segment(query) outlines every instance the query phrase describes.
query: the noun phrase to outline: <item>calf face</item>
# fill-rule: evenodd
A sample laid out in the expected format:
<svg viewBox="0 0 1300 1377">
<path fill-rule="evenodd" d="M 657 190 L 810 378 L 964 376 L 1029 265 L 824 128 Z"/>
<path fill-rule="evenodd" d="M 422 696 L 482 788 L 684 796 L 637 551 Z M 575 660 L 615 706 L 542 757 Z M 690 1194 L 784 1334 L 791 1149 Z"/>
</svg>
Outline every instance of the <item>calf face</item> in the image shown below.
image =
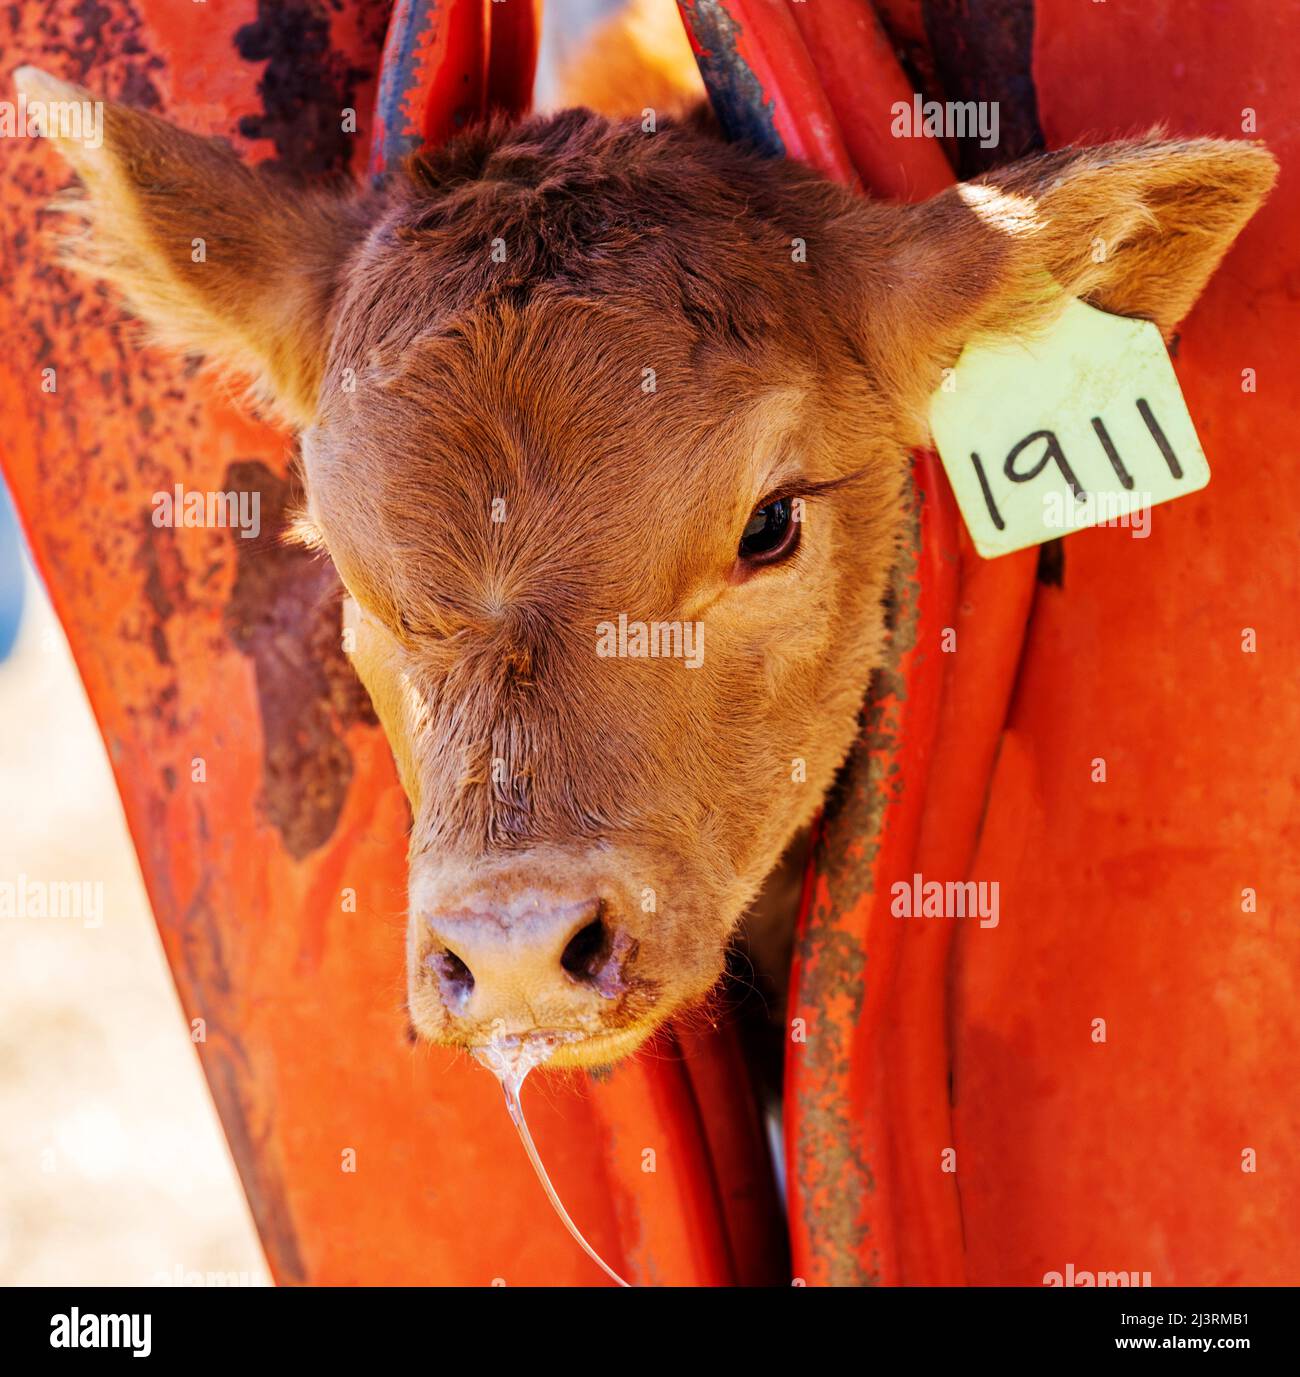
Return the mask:
<svg viewBox="0 0 1300 1377">
<path fill-rule="evenodd" d="M 715 984 L 729 936 L 792 835 L 810 820 L 851 742 L 863 690 L 882 653 L 886 580 L 909 521 L 904 474 L 930 392 L 970 339 L 1035 330 L 1058 287 L 1174 327 L 1273 180 L 1270 155 L 1244 143 L 1144 140 L 1038 157 L 914 207 L 864 201 L 800 168 L 723 143 L 698 119 L 647 132 L 582 111 L 474 131 L 412 164 L 382 193 L 307 194 L 244 166 L 227 150 L 140 113 L 109 106 L 102 149 L 63 144 L 86 187 L 76 259 L 114 282 L 164 340 L 252 378 L 258 395 L 302 431 L 307 537 L 329 552 L 345 586 L 355 663 L 383 722 L 411 803 L 409 1001 L 416 1029 L 439 1042 L 475 1047 L 494 1036 L 554 1033 L 568 1063 L 607 1063 Z M 29 70 L 19 78 L 31 99 L 80 95 Z"/>
</svg>

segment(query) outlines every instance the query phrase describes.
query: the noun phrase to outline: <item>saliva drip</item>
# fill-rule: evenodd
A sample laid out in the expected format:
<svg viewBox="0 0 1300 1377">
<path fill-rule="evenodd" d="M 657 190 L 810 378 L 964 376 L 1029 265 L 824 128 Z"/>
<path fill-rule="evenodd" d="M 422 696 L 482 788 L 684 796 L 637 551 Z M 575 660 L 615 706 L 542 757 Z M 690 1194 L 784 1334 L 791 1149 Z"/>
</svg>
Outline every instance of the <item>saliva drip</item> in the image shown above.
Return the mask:
<svg viewBox="0 0 1300 1377">
<path fill-rule="evenodd" d="M 502 1087 L 508 1112 L 523 1145 L 526 1154 L 549 1201 L 568 1231 L 585 1253 L 619 1286 L 630 1287 L 628 1283 L 611 1268 L 590 1245 L 567 1212 L 546 1171 L 528 1127 L 521 1100 L 521 1087 L 531 1070 L 547 1061 L 556 1051 L 560 1038 L 555 1033 L 521 1038 L 507 1038 L 472 1049 L 474 1057 L 497 1077 Z"/>
</svg>

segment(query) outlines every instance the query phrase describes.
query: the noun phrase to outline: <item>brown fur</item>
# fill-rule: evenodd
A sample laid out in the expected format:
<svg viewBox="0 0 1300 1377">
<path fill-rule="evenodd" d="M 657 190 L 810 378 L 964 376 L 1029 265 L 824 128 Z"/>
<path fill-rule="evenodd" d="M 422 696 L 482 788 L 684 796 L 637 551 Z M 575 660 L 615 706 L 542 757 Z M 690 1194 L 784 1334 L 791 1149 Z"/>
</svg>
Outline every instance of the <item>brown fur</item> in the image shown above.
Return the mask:
<svg viewBox="0 0 1300 1377">
<path fill-rule="evenodd" d="M 883 647 L 882 597 L 903 527 L 908 447 L 925 440 L 924 407 L 944 368 L 973 337 L 1033 331 L 1058 287 L 1172 330 L 1273 182 L 1273 158 L 1247 143 L 1144 139 L 1035 158 L 914 207 L 858 199 L 803 168 L 720 142 L 702 118 L 662 123 L 655 134 L 581 110 L 474 130 L 411 166 L 384 194 L 300 195 L 239 164 L 229 152 L 144 114 L 113 108 L 103 151 L 65 150 L 89 187 L 90 256 L 167 339 L 252 375 L 303 432 L 310 519 L 348 587 L 358 669 L 381 715 L 412 803 L 410 997 L 415 1026 L 430 1037 L 466 1044 L 487 1035 L 448 1014 L 428 962 L 439 950 L 421 915 L 506 904 L 525 891 L 548 903 L 595 896 L 632 946 L 626 990 L 570 1062 L 606 1062 L 714 985 L 727 941 L 791 837 L 811 819 L 849 746 L 863 689 Z M 624 612 L 632 619 L 698 619 L 706 629 L 704 664 L 596 657 L 595 626 Z M 788 563 L 750 572 L 736 562 L 738 534 L 756 503 L 784 486 L 808 496 L 800 549 Z M 190 261 L 194 236 L 208 241 L 207 263 Z M 546 993 L 539 990 L 532 1017 L 546 1026 Z"/>
</svg>

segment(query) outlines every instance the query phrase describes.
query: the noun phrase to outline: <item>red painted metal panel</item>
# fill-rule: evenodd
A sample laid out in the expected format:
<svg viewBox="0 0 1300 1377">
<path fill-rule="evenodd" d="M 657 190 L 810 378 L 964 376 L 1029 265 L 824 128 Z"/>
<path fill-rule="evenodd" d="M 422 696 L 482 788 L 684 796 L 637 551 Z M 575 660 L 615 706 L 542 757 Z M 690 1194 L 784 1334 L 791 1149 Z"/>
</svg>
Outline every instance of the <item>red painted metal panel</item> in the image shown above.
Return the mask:
<svg viewBox="0 0 1300 1377">
<path fill-rule="evenodd" d="M 542 9 L 541 0 L 493 0 L 489 7 L 490 47 L 486 97 L 488 108 L 515 116 L 526 112 L 532 104 L 534 74 L 541 35 Z"/>
<path fill-rule="evenodd" d="M 848 155 L 867 192 L 900 200 L 918 200 L 940 192 L 952 182 L 952 173 L 939 142 L 927 139 L 899 139 L 892 136 L 894 104 L 912 101 L 914 92 L 898 66 L 895 56 L 870 4 L 849 0 L 833 4 L 791 0 L 790 9 L 842 135 Z"/>
<path fill-rule="evenodd" d="M 1300 1275 L 1300 1104 L 1295 1089 L 1300 878 L 1294 859 L 1300 788 L 1297 766 L 1300 573 L 1294 547 L 1300 512 L 1293 453 L 1300 384 L 1286 360 L 1300 325 L 1294 289 L 1300 192 L 1300 103 L 1292 69 L 1300 6 L 1151 4 L 1129 9 L 1043 0 L 1037 7 L 1034 67 L 1042 125 L 1049 146 L 1095 141 L 1165 122 L 1172 133 L 1262 138 L 1283 163 L 1279 186 L 1232 250 L 1181 330 L 1174 365 L 1212 467 L 1209 488 L 1154 512 L 1148 540 L 1119 529 L 1082 532 L 1065 540 L 1063 584 L 1040 588 L 975 871 L 1003 882 L 999 929 L 959 935 L 956 996 L 956 1120 L 971 1281 L 1035 1284 L 1072 1262 L 1080 1269 L 1150 1271 L 1153 1284 L 1293 1284 Z M 1258 651 L 1242 653 L 1245 627 L 1256 630 Z M 1242 389 L 1246 368 L 1258 370 L 1258 392 Z M 1092 782 L 1095 758 L 1107 762 L 1106 783 Z M 1092 1040 L 1096 1018 L 1106 1019 L 1106 1042 Z M 1242 911 L 1246 889 L 1257 893 L 1257 912 Z"/>
<path fill-rule="evenodd" d="M 952 1064 L 950 989 L 953 924 L 904 923 L 882 1054 L 888 1074 L 884 1111 L 890 1124 L 899 1280 L 908 1285 L 956 1285 L 966 1280 L 964 1231 L 957 1173 L 942 1171 L 943 1154 L 955 1144 L 950 1095 Z M 1036 549 L 988 562 L 976 555 L 963 526 L 958 540 L 960 580 L 950 625 L 956 636 L 956 652 L 945 656 L 944 683 L 912 873 L 942 882 L 976 878 L 972 862 L 1033 597 Z"/>
</svg>

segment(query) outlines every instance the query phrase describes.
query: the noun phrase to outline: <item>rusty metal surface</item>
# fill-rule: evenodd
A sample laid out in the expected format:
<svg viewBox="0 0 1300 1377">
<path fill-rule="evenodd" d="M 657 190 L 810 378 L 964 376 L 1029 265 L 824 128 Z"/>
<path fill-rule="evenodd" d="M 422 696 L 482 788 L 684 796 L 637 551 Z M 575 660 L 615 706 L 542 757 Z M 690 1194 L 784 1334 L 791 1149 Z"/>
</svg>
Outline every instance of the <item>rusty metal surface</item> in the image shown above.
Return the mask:
<svg viewBox="0 0 1300 1377">
<path fill-rule="evenodd" d="M 770 156 L 786 156 L 805 161 L 839 181 L 855 185 L 857 175 L 815 65 L 785 0 L 679 0 L 679 7 L 715 113 L 728 138 L 749 142 Z"/>
<path fill-rule="evenodd" d="M 899 1229 L 927 1203 L 924 1195 L 905 1196 L 897 1185 L 890 1095 L 895 1070 L 884 1053 L 894 1011 L 894 985 L 909 930 L 890 914 L 890 885 L 910 873 L 925 801 L 944 679 L 939 646 L 944 627 L 952 624 L 958 581 L 956 512 L 934 455 L 916 457 L 916 536 L 894 577 L 889 657 L 870 687 L 861 734 L 826 808 L 816 850 L 810 901 L 800 923 L 792 983 L 790 1016 L 804 1020 L 807 1042 L 792 1044 L 787 1063 L 792 1222 L 796 1270 L 814 1285 L 896 1284 L 901 1281 Z M 922 1089 L 936 1095 L 942 1087 L 929 1084 Z"/>
<path fill-rule="evenodd" d="M 922 586 L 919 564 L 923 546 L 922 503 L 917 495 L 909 544 L 893 576 L 891 630 L 887 662 L 877 674 L 864 709 L 860 738 L 824 810 L 815 854 L 813 887 L 799 927 L 792 980 L 791 1017 L 802 1021 L 805 1042 L 794 1044 L 788 1054 L 787 1088 L 793 1180 L 790 1200 L 801 1216 L 794 1236 L 803 1240 L 807 1256 L 795 1259 L 799 1274 L 830 1285 L 867 1285 L 893 1279 L 892 1237 L 882 1238 L 871 1227 L 871 1199 L 883 1189 L 888 1193 L 887 1129 L 853 1093 L 867 1071 L 857 1058 L 875 1056 L 874 1048 L 860 1046 L 859 1032 L 877 1022 L 895 950 L 890 929 L 870 931 L 870 907 L 881 873 L 886 831 L 903 803 L 914 812 L 920 782 L 904 768 L 905 742 L 920 728 L 908 699 L 909 675 L 920 637 Z"/>
<path fill-rule="evenodd" d="M 375 109 L 370 171 L 376 178 L 420 148 L 438 144 L 484 114 L 490 39 L 489 5 L 451 0 L 395 0 L 380 65 L 380 78 Z"/>
</svg>

